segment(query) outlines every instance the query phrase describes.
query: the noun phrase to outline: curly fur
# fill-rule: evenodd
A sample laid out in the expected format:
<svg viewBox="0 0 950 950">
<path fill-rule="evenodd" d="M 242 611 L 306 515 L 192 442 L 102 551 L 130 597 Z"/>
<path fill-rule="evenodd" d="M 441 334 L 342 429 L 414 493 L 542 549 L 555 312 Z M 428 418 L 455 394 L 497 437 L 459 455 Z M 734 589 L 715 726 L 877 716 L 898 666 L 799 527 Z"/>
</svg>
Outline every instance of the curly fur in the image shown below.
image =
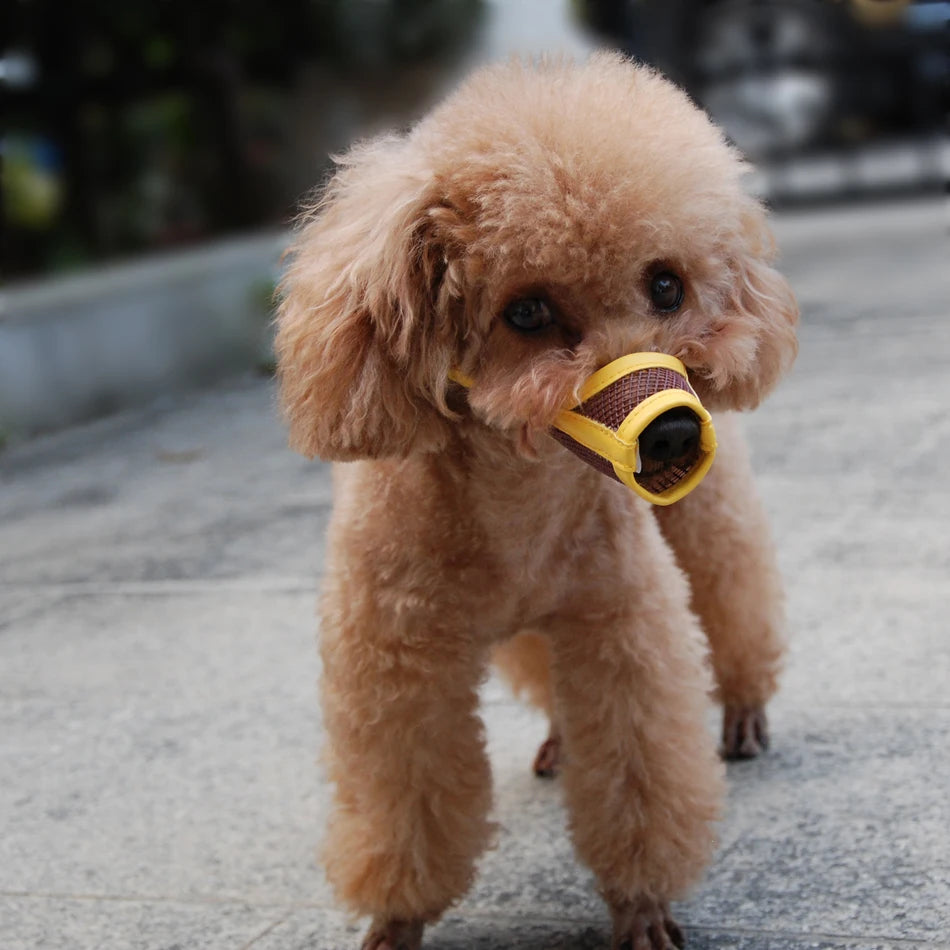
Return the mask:
<svg viewBox="0 0 950 950">
<path fill-rule="evenodd" d="M 361 143 L 344 156 L 327 188 L 303 216 L 283 285 L 276 344 L 283 403 L 295 448 L 352 465 L 338 466 L 321 638 L 329 764 L 337 795 L 326 851 L 328 874 L 342 899 L 378 922 L 432 921 L 467 890 L 477 857 L 490 838 L 490 780 L 476 698 L 493 647 L 512 680 L 557 718 L 564 745 L 564 783 L 577 853 L 594 869 L 618 920 L 645 900 L 661 905 L 694 882 L 711 855 L 723 770 L 702 722 L 711 680 L 698 614 L 708 636 L 720 697 L 726 703 L 763 705 L 773 691 L 781 653 L 781 592 L 740 437 L 726 415 L 718 420 L 722 446 L 714 471 L 692 496 L 659 517 L 626 489 L 599 475 L 546 437 L 551 420 L 594 369 L 625 353 L 655 349 L 682 358 L 704 403 L 715 411 L 753 408 L 794 359 L 797 311 L 791 291 L 773 266 L 774 247 L 761 206 L 741 191 L 742 162 L 702 112 L 658 74 L 603 53 L 585 65 L 513 63 L 482 70 L 407 134 Z M 541 295 L 552 303 L 557 324 L 539 335 L 518 334 L 498 316 L 513 297 Z M 657 315 L 648 300 L 649 275 L 660 265 L 683 276 L 687 296 L 676 314 Z M 448 378 L 455 366 L 476 380 L 465 394 Z"/>
</svg>

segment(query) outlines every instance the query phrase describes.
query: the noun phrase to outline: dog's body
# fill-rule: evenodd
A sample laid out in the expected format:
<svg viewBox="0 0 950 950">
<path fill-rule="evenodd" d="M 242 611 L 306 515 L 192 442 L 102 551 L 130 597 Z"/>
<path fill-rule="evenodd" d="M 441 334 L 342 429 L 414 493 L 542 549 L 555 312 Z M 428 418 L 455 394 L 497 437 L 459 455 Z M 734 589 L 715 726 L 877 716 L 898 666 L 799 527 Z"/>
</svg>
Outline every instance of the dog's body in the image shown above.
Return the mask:
<svg viewBox="0 0 950 950">
<path fill-rule="evenodd" d="M 722 790 L 722 768 L 703 721 L 711 681 L 704 640 L 689 603 L 704 623 L 727 725 L 726 752 L 755 754 L 781 655 L 780 588 L 740 435 L 729 415 L 717 417 L 720 453 L 706 481 L 684 501 L 660 513 L 573 456 L 545 434 L 554 417 L 594 369 L 627 352 L 658 350 L 683 359 L 695 389 L 713 411 L 752 407 L 768 391 L 794 356 L 796 307 L 785 283 L 770 266 L 771 246 L 761 209 L 739 187 L 740 164 L 705 117 L 665 80 L 612 56 L 597 56 L 586 66 L 503 67 L 482 72 L 406 137 L 383 139 L 353 151 L 301 232 L 284 288 L 277 343 L 283 395 L 294 442 L 303 452 L 355 463 L 338 469 L 321 633 L 325 719 L 337 799 L 326 848 L 328 874 L 343 901 L 375 919 L 364 948 L 417 948 L 424 927 L 464 893 L 489 836 L 490 779 L 476 697 L 492 652 L 511 679 L 553 715 L 547 766 L 562 744 L 564 785 L 576 850 L 597 874 L 614 919 L 615 946 L 665 947 L 679 936 L 666 905 L 696 879 L 709 858 Z M 682 275 L 685 294 L 674 313 L 651 306 L 649 279 L 659 266 Z M 528 299 L 552 320 L 526 333 L 508 318 L 511 302 Z M 467 392 L 448 380 L 456 367 L 474 380 Z"/>
</svg>

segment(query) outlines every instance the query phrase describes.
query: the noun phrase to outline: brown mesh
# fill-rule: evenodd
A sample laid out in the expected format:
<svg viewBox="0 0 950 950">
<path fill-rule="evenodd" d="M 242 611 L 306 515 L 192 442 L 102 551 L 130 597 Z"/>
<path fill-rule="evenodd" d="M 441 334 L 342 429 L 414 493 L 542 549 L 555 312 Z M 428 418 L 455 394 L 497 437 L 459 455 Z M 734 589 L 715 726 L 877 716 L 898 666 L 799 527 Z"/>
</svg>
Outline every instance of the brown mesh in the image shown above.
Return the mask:
<svg viewBox="0 0 950 950">
<path fill-rule="evenodd" d="M 654 367 L 625 375 L 593 396 L 574 410 L 580 414 L 599 422 L 614 430 L 618 428 L 631 410 L 650 396 L 665 389 L 676 389 L 691 391 L 688 381 L 683 376 L 671 369 L 660 367 Z"/>
<path fill-rule="evenodd" d="M 632 410 L 650 396 L 665 389 L 692 391 L 686 378 L 673 370 L 662 367 L 652 367 L 623 376 L 573 410 L 616 431 Z M 658 463 L 642 459 L 643 470 L 635 476 L 637 483 L 651 493 L 659 495 L 673 487 L 686 477 L 699 460 L 702 452 L 697 444 L 688 455 L 666 463 Z M 552 428 L 551 433 L 557 441 L 600 472 L 619 482 L 612 463 L 556 428 Z"/>
<path fill-rule="evenodd" d="M 600 472 L 620 482 L 615 472 L 611 462 L 579 443 L 570 436 L 555 428 L 551 428 L 551 435 L 564 446 Z"/>
<path fill-rule="evenodd" d="M 649 463 L 643 462 L 644 470 L 635 475 L 636 482 L 651 493 L 659 495 L 673 487 L 686 477 L 700 460 L 701 452 L 698 443 L 689 454 L 666 463 L 660 463 L 655 471 L 645 471 Z"/>
</svg>

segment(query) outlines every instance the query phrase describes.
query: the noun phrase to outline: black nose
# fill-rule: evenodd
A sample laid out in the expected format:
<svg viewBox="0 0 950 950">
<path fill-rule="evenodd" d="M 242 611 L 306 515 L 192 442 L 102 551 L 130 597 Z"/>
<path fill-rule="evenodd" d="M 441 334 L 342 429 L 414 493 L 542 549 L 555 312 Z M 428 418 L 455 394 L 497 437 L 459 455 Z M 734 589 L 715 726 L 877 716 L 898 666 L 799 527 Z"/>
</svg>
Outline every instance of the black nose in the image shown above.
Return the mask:
<svg viewBox="0 0 950 950">
<path fill-rule="evenodd" d="M 645 458 L 657 462 L 667 462 L 689 454 L 696 448 L 700 437 L 700 425 L 696 415 L 689 409 L 684 407 L 669 410 L 650 423 L 639 437 L 639 447 L 641 455 Z"/>
</svg>

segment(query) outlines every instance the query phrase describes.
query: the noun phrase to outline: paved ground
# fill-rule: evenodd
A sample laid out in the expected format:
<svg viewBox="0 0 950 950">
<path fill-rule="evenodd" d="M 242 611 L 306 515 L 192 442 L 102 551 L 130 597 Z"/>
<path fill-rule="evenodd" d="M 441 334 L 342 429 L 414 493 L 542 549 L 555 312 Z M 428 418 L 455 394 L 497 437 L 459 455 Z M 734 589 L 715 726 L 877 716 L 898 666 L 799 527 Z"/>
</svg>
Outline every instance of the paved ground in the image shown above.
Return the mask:
<svg viewBox="0 0 950 950">
<path fill-rule="evenodd" d="M 107 947 L 337 950 L 357 946 L 359 928 L 335 907 L 313 858 L 328 798 L 314 756 L 319 743 L 313 605 L 330 497 L 327 470 L 286 451 L 267 380 L 252 379 L 37 441 L 0 455 L 0 945 L 6 950 Z M 786 262 L 805 310 L 797 373 L 748 424 L 789 587 L 793 651 L 783 690 L 772 711 L 776 747 L 764 760 L 730 767 L 730 796 L 720 851 L 703 885 L 677 910 L 693 950 L 824 948 L 950 947 L 950 497 L 945 482 L 950 460 L 950 286 L 945 221 L 937 207 L 915 204 L 797 215 L 777 222 Z M 592 950 L 606 946 L 607 922 L 588 874 L 576 865 L 564 835 L 558 785 L 533 779 L 527 767 L 544 725 L 491 682 L 485 693 L 502 836 L 471 895 L 430 935 L 428 946 L 445 950 Z"/>
</svg>

